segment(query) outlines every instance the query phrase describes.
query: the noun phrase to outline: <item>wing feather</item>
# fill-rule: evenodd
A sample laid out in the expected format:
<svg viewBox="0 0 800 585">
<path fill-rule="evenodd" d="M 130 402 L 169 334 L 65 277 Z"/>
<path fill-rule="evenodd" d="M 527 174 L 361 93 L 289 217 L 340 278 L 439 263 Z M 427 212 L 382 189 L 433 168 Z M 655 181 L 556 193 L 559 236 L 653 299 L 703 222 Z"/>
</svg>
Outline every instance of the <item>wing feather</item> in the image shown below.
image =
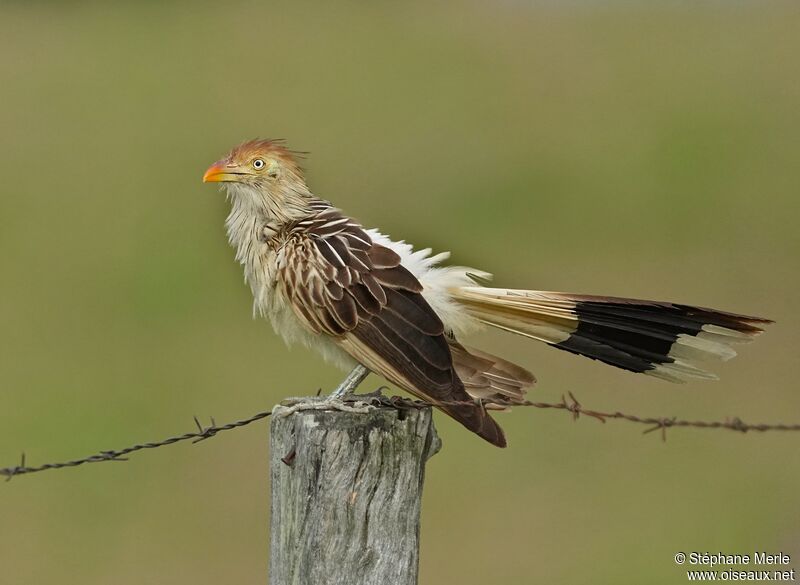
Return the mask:
<svg viewBox="0 0 800 585">
<path fill-rule="evenodd" d="M 334 210 L 326 209 L 314 217 L 298 222 L 283 244 L 279 273 L 285 294 L 297 317 L 316 333 L 328 335 L 360 362 L 416 396 L 430 401 L 471 430 L 496 445 L 505 446 L 503 432 L 479 403 L 472 401 L 456 371 L 442 322 L 421 294 L 423 287 L 413 274 L 402 266 L 400 256 L 392 250 L 373 242 L 363 229 Z"/>
<path fill-rule="evenodd" d="M 430 336 L 438 336 L 444 334 L 444 325 L 435 313 L 435 319 L 431 318 L 429 307 L 421 296 L 402 290 L 386 289 L 387 301 L 387 309 L 418 329 L 423 333 Z"/>
</svg>

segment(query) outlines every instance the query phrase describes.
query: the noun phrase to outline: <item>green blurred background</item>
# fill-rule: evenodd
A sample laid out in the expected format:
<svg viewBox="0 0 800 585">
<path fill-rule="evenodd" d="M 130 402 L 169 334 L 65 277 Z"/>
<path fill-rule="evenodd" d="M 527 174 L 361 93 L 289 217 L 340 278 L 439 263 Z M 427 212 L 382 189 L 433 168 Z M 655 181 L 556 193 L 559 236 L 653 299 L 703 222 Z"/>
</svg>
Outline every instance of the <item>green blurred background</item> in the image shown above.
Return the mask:
<svg viewBox="0 0 800 585">
<path fill-rule="evenodd" d="M 454 248 L 454 261 L 492 270 L 499 285 L 667 299 L 771 317 L 779 322 L 737 359 L 717 368 L 722 381 L 678 386 L 625 373 L 520 339 L 488 334 L 472 341 L 530 366 L 540 381 L 532 397 L 553 402 L 570 390 L 588 407 L 694 418 L 799 422 L 798 347 L 800 128 L 800 6 L 795 2 L 549 2 L 269 3 L 256 2 L 4 3 L 0 6 L 0 385 L 0 465 L 14 465 L 23 449 L 30 464 L 70 458 L 192 430 L 192 414 L 226 421 L 266 409 L 282 397 L 333 387 L 342 375 L 299 347 L 289 352 L 265 322 L 251 319 L 251 298 L 224 236 L 225 198 L 200 180 L 204 168 L 235 144 L 250 137 L 281 137 L 309 155 L 310 186 L 362 221 L 423 247 Z M 785 551 L 800 570 L 800 435 L 688 430 L 670 432 L 666 443 L 628 423 L 571 422 L 564 413 L 519 409 L 502 417 L 511 448 L 497 451 L 439 415 L 437 422 L 446 446 L 428 467 L 422 530 L 421 583 L 683 583 L 687 577 L 671 560 L 676 551 Z M 0 487 L 0 583 L 16 584 L 265 583 L 268 560 L 267 426 L 263 422 L 194 446 L 186 444 L 137 455 L 131 461 L 22 477 Z"/>
</svg>

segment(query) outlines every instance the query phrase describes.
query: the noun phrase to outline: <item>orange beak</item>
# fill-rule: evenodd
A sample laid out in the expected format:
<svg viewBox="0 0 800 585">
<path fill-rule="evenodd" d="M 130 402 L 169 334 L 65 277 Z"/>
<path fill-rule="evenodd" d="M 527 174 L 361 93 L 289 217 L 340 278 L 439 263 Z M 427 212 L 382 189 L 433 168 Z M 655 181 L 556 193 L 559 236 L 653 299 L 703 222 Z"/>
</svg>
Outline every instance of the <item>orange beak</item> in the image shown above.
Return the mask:
<svg viewBox="0 0 800 585">
<path fill-rule="evenodd" d="M 239 176 L 243 173 L 238 173 L 221 161 L 218 161 L 209 167 L 205 172 L 203 176 L 203 182 L 230 182 L 239 180 Z"/>
</svg>

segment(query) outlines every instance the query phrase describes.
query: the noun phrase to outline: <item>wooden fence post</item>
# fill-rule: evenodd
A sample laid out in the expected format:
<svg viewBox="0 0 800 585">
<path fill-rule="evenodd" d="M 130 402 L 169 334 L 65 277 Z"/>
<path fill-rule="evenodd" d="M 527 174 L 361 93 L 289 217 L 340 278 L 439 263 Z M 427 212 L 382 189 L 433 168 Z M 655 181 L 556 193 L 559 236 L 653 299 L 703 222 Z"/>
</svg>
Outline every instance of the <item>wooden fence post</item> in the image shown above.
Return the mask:
<svg viewBox="0 0 800 585">
<path fill-rule="evenodd" d="M 271 423 L 271 554 L 269 585 L 417 585 L 420 509 L 425 463 L 442 446 L 433 425 L 431 407 L 398 409 L 386 406 L 372 407 L 365 414 L 330 410 L 310 410 L 286 413 L 285 407 L 276 406 Z"/>
</svg>

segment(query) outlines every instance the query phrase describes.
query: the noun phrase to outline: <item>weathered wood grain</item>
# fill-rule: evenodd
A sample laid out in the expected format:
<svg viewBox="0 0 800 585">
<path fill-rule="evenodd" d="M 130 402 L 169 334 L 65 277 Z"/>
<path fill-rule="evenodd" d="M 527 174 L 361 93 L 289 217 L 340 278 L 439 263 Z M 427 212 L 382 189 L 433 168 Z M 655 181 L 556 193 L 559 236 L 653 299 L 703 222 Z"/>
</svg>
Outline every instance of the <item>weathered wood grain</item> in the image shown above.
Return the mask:
<svg viewBox="0 0 800 585">
<path fill-rule="evenodd" d="M 301 411 L 282 416 L 286 409 L 279 405 L 274 411 L 271 423 L 271 558 L 269 581 L 271 585 L 411 585 L 417 584 L 420 510 L 425 464 L 441 445 L 433 425 L 431 408 L 399 410 L 384 406 L 372 408 L 366 413 L 331 411 Z"/>
</svg>

